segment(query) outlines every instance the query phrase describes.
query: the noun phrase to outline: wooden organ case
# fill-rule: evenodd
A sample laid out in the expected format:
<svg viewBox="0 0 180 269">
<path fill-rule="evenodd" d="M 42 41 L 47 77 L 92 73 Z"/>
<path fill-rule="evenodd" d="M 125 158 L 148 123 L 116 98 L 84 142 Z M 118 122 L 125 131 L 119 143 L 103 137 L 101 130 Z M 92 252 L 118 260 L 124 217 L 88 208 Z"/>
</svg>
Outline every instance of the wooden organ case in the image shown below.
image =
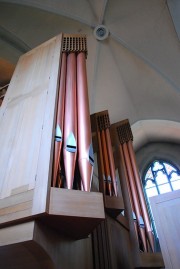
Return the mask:
<svg viewBox="0 0 180 269">
<path fill-rule="evenodd" d="M 130 135 L 130 125 L 125 121 L 110 125 L 108 110 L 91 115 L 91 128 L 88 105 L 87 82 L 85 76 L 85 59 L 87 55 L 86 38 L 82 35 L 68 35 L 60 34 L 27 53 L 20 58 L 0 109 L 0 268 L 7 269 L 13 268 L 18 269 L 25 268 L 44 269 L 109 269 L 164 268 L 161 254 L 149 252 L 151 240 L 140 250 L 136 229 L 132 214 L 134 204 L 130 201 L 127 183 L 127 172 L 122 160 L 121 148 L 123 143 L 132 139 L 131 135 L 123 141 L 127 129 Z M 93 158 L 92 141 L 97 160 L 99 185 L 95 192 L 90 192 L 94 159 Z M 144 231 L 139 229 L 141 245 L 144 239 Z M 125 210 L 125 217 L 121 214 Z"/>
<path fill-rule="evenodd" d="M 61 34 L 23 55 L 19 60 L 0 110 L 0 217 L 0 268 L 7 268 L 25 268 L 77 268 L 91 268 L 93 259 L 80 257 L 87 254 L 91 257 L 90 238 L 86 238 L 92 231 L 104 218 L 103 194 L 96 192 L 82 191 L 78 189 L 57 188 L 57 185 L 52 183 L 53 166 L 55 127 L 60 74 L 61 70 L 62 55 L 66 53 L 68 58 L 84 56 L 82 52 L 82 43 L 87 41 L 84 36 L 69 36 Z M 88 183 L 84 182 L 84 189 L 90 188 L 90 178 Z M 71 75 L 67 75 L 68 83 L 72 85 Z M 68 141 L 72 141 L 72 133 L 71 133 Z M 85 85 L 80 81 L 81 88 Z M 72 241 L 75 239 L 83 239 L 79 241 Z M 71 144 L 67 141 L 66 146 Z M 82 156 L 83 162 L 86 157 Z M 71 73 L 75 72 L 70 68 Z M 66 111 L 70 111 L 70 106 Z"/>
</svg>

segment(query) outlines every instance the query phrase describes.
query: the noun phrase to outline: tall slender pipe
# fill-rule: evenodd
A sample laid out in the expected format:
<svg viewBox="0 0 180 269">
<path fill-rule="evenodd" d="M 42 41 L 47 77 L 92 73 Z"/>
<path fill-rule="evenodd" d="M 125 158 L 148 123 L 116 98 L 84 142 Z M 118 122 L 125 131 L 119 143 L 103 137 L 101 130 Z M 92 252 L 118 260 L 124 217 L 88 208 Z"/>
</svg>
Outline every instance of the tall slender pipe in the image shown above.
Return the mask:
<svg viewBox="0 0 180 269">
<path fill-rule="evenodd" d="M 117 180 L 116 178 L 115 167 L 113 154 L 111 140 L 110 135 L 108 127 L 105 131 L 106 140 L 107 144 L 107 148 L 108 152 L 109 160 L 110 169 L 112 182 L 115 196 L 117 196 Z"/>
<path fill-rule="evenodd" d="M 134 176 L 138 192 L 141 205 L 142 209 L 143 216 L 144 218 L 145 226 L 147 233 L 147 235 L 151 249 L 152 249 L 153 252 L 154 250 L 153 237 L 152 232 L 148 215 L 145 201 L 142 189 L 140 177 L 138 171 L 137 165 L 136 163 L 136 159 L 132 144 L 131 139 L 127 144 L 132 167 L 133 169 Z"/>
<path fill-rule="evenodd" d="M 131 188 L 134 205 L 136 215 L 138 226 L 139 231 L 141 236 L 142 241 L 144 250 L 147 251 L 147 247 L 145 235 L 145 231 L 142 227 L 141 219 L 142 217 L 140 204 L 138 200 L 138 196 L 136 186 L 134 180 L 133 172 L 132 169 L 129 156 L 127 145 L 125 142 L 123 145 L 123 152 L 126 165 L 127 169 L 130 186 Z"/>
<path fill-rule="evenodd" d="M 107 185 L 108 192 L 111 197 L 112 195 L 112 184 L 110 170 L 108 155 L 106 140 L 105 135 L 105 131 L 103 130 L 102 129 L 101 134 L 102 145 L 103 155 L 104 163 L 105 173 Z"/>
<path fill-rule="evenodd" d="M 64 101 L 65 97 L 66 77 L 66 59 L 67 61 L 66 53 L 62 53 L 61 67 L 60 76 L 60 81 L 58 99 L 57 108 L 56 127 L 55 142 L 54 149 L 54 153 L 53 178 L 52 186 L 55 187 L 57 183 L 57 179 L 58 169 L 60 161 L 60 159 L 62 144 L 63 125 L 64 119 Z"/>
<path fill-rule="evenodd" d="M 81 52 L 77 54 L 77 97 L 78 131 L 78 161 L 79 169 L 83 185 L 85 191 L 90 191 L 92 178 L 93 169 L 94 161 L 91 132 L 90 115 L 89 109 L 88 90 L 87 83 L 86 66 L 86 62 L 85 53 Z"/>
<path fill-rule="evenodd" d="M 100 187 L 99 185 L 99 189 L 100 189 L 102 185 L 103 187 L 101 191 L 103 191 L 104 194 L 106 194 L 106 179 L 104 166 L 103 155 L 101 141 L 101 137 L 99 129 L 97 132 L 98 141 L 99 151 L 99 159 L 101 170 L 103 182 L 102 181 L 103 185 L 102 183 Z"/>
<path fill-rule="evenodd" d="M 76 99 L 76 57 L 75 53 L 69 53 L 67 57 L 67 67 L 66 86 L 65 107 L 64 128 L 64 145 L 63 152 L 64 160 L 65 174 L 67 187 L 68 189 L 72 189 L 74 176 L 76 159 L 77 153 L 77 120 Z"/>
<path fill-rule="evenodd" d="M 121 162 L 125 176 L 124 181 L 126 178 L 126 185 L 129 199 L 131 207 L 131 212 L 132 216 L 129 217 L 132 217 L 133 215 L 134 224 L 134 225 L 136 236 L 139 242 L 138 229 L 137 216 L 136 219 L 134 219 L 135 215 L 135 210 L 134 203 L 132 195 L 132 190 L 131 192 L 130 184 L 128 176 L 127 168 L 125 163 L 123 151 L 121 143 L 119 146 L 119 152 L 121 156 Z M 124 197 L 126 196 L 124 195 L 123 195 Z M 127 205 L 127 202 L 126 203 Z"/>
<path fill-rule="evenodd" d="M 119 158 L 120 165 L 119 169 L 119 173 L 121 177 L 121 184 L 123 197 L 125 205 L 125 216 L 127 216 L 129 220 L 132 219 L 132 214 L 135 210 L 134 211 L 134 206 L 130 188 L 129 183 L 128 175 L 127 172 L 124 157 L 122 146 L 122 144 L 119 144 L 118 146 Z M 133 241 L 133 246 L 135 243 L 135 247 L 139 242 L 139 239 L 137 225 L 137 221 L 134 221 L 133 224 L 134 227 L 132 227 L 132 223 L 133 222 L 129 221 L 130 229 L 134 231 L 133 233 L 130 233 L 130 235 Z M 134 220 L 134 217 L 133 218 Z"/>
</svg>

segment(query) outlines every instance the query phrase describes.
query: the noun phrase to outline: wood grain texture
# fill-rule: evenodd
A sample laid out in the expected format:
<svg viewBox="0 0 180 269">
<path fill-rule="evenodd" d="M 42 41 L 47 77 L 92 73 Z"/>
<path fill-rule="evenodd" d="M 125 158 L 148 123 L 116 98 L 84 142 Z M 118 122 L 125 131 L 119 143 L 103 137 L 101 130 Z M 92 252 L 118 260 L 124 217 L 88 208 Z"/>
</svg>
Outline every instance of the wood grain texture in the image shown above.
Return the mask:
<svg viewBox="0 0 180 269">
<path fill-rule="evenodd" d="M 110 268 L 117 269 L 121 268 L 126 269 L 133 269 L 133 260 L 131 244 L 129 233 L 126 229 L 117 222 L 112 219 L 108 217 L 107 220 L 107 227 L 109 239 L 109 245 L 111 256 L 112 263 L 112 267 Z"/>
<path fill-rule="evenodd" d="M 22 219 L 29 217 L 31 215 L 32 207 L 32 202 L 33 198 L 34 190 L 29 190 L 31 191 L 27 191 L 13 195 L 10 196 L 0 200 L 0 228 L 1 226 L 2 225 L 9 224 L 9 222 L 16 220 L 23 218 Z"/>
<path fill-rule="evenodd" d="M 104 210 L 103 198 L 101 193 L 90 192 L 86 192 L 74 190 L 61 189 L 55 188 L 51 188 L 50 201 L 49 214 L 55 215 L 72 216 L 81 217 L 96 218 L 100 218 L 105 219 Z"/>
<path fill-rule="evenodd" d="M 51 56 L 51 67 L 48 79 L 47 97 L 46 99 L 44 115 L 43 122 L 43 126 L 41 138 L 41 144 L 39 152 L 39 157 L 37 169 L 35 194 L 34 195 L 32 213 L 34 214 L 41 213 L 47 210 L 49 202 L 49 195 L 51 182 L 52 172 L 52 165 L 54 140 L 55 120 L 56 113 L 55 108 L 57 101 L 57 95 L 59 84 L 59 73 L 60 69 L 59 67 L 61 59 L 61 45 L 62 35 L 59 35 L 54 38 L 50 44 L 50 48 L 53 52 Z"/>
<path fill-rule="evenodd" d="M 122 196 L 120 197 L 119 195 L 118 197 L 112 196 L 104 195 L 104 202 L 105 210 L 109 215 L 113 217 L 117 217 L 124 209 L 124 204 Z"/>
<path fill-rule="evenodd" d="M 0 246 L 4 246 L 8 245 L 15 244 L 22 242 L 23 243 L 25 242 L 33 239 L 34 229 L 34 221 L 30 222 L 29 222 L 11 226 L 12 227 L 7 227 L 0 229 Z"/>
<path fill-rule="evenodd" d="M 0 209 L 1 209 L 13 206 L 20 204 L 24 202 L 31 201 L 33 198 L 34 192 L 35 191 L 31 190 L 29 191 L 28 191 L 14 195 L 11 195 L 11 196 L 0 200 Z"/>
<path fill-rule="evenodd" d="M 54 268 L 57 269 L 61 268 L 66 269 L 71 269 L 69 268 L 78 269 L 93 269 L 92 245 L 91 240 L 91 236 L 88 237 L 81 240 L 72 240 L 65 237 L 61 235 L 54 230 L 43 224 L 38 222 L 35 228 L 34 236 L 34 240 L 47 252 L 54 264 Z"/>
<path fill-rule="evenodd" d="M 180 267 L 180 216 L 179 212 L 180 204 L 180 190 L 178 190 L 173 192 L 164 194 L 150 198 L 150 202 L 152 209 L 153 215 L 155 220 L 157 231 L 159 238 L 161 249 L 163 256 L 166 268 L 171 269 L 179 269 Z"/>
<path fill-rule="evenodd" d="M 52 165 L 51 160 L 54 131 L 54 120 L 60 61 L 62 35 L 58 35 L 29 52 L 25 54 L 20 58 L 9 86 L 2 106 L 0 110 L 0 170 L 0 201 L 1 207 L 0 216 L 0 223 L 10 221 L 29 216 L 38 214 L 46 211 L 48 196 L 48 189 L 50 185 L 51 169 Z M 33 197 L 27 199 L 30 190 L 34 190 Z"/>
<path fill-rule="evenodd" d="M 92 248 L 91 237 L 82 240 L 74 241 L 68 239 L 62 236 L 58 233 L 47 226 L 37 221 L 33 221 L 25 223 L 14 225 L 14 226 L 5 228 L 0 231 L 0 268 L 7 269 L 21 269 L 25 268 L 30 269 L 60 269 L 58 268 L 69 269 L 71 268 L 76 269 L 83 268 L 89 269 L 93 269 L 93 263 Z"/>
</svg>

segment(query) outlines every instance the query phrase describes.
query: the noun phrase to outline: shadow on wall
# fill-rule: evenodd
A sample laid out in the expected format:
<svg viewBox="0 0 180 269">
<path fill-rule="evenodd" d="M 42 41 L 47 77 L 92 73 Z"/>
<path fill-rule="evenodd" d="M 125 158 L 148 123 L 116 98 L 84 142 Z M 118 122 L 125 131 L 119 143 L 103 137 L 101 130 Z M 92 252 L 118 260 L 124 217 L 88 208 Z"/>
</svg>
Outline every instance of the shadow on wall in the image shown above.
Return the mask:
<svg viewBox="0 0 180 269">
<path fill-rule="evenodd" d="M 141 147 L 136 153 L 136 158 L 140 173 L 141 177 L 142 178 L 146 169 L 151 162 L 156 159 L 161 159 L 168 162 L 174 164 L 179 170 L 180 168 L 180 154 L 179 156 L 180 148 L 180 144 L 175 143 L 161 142 L 151 142 L 153 143 L 149 143 Z"/>
</svg>

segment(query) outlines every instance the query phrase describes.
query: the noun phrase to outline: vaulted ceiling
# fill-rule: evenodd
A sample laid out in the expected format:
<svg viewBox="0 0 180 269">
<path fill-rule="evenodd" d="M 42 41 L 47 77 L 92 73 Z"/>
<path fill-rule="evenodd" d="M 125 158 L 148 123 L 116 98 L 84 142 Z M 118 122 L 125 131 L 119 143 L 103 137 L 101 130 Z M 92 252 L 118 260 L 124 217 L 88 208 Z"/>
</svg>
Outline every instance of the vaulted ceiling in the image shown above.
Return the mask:
<svg viewBox="0 0 180 269">
<path fill-rule="evenodd" d="M 178 37 L 180 32 L 180 5 L 177 0 L 97 0 L 8 0 L 4 1 L 0 0 L 0 81 L 1 85 L 10 78 L 20 55 L 61 32 L 68 33 L 82 33 L 87 35 L 88 45 L 88 55 L 87 62 L 90 106 L 91 113 L 107 109 L 110 115 L 111 123 L 128 118 L 132 124 L 138 147 L 141 139 L 145 143 L 149 141 L 180 141 L 180 120 L 179 116 L 180 92 L 180 45 Z M 93 33 L 96 26 L 101 24 L 105 25 L 109 31 L 109 36 L 103 41 L 97 40 Z"/>
</svg>

